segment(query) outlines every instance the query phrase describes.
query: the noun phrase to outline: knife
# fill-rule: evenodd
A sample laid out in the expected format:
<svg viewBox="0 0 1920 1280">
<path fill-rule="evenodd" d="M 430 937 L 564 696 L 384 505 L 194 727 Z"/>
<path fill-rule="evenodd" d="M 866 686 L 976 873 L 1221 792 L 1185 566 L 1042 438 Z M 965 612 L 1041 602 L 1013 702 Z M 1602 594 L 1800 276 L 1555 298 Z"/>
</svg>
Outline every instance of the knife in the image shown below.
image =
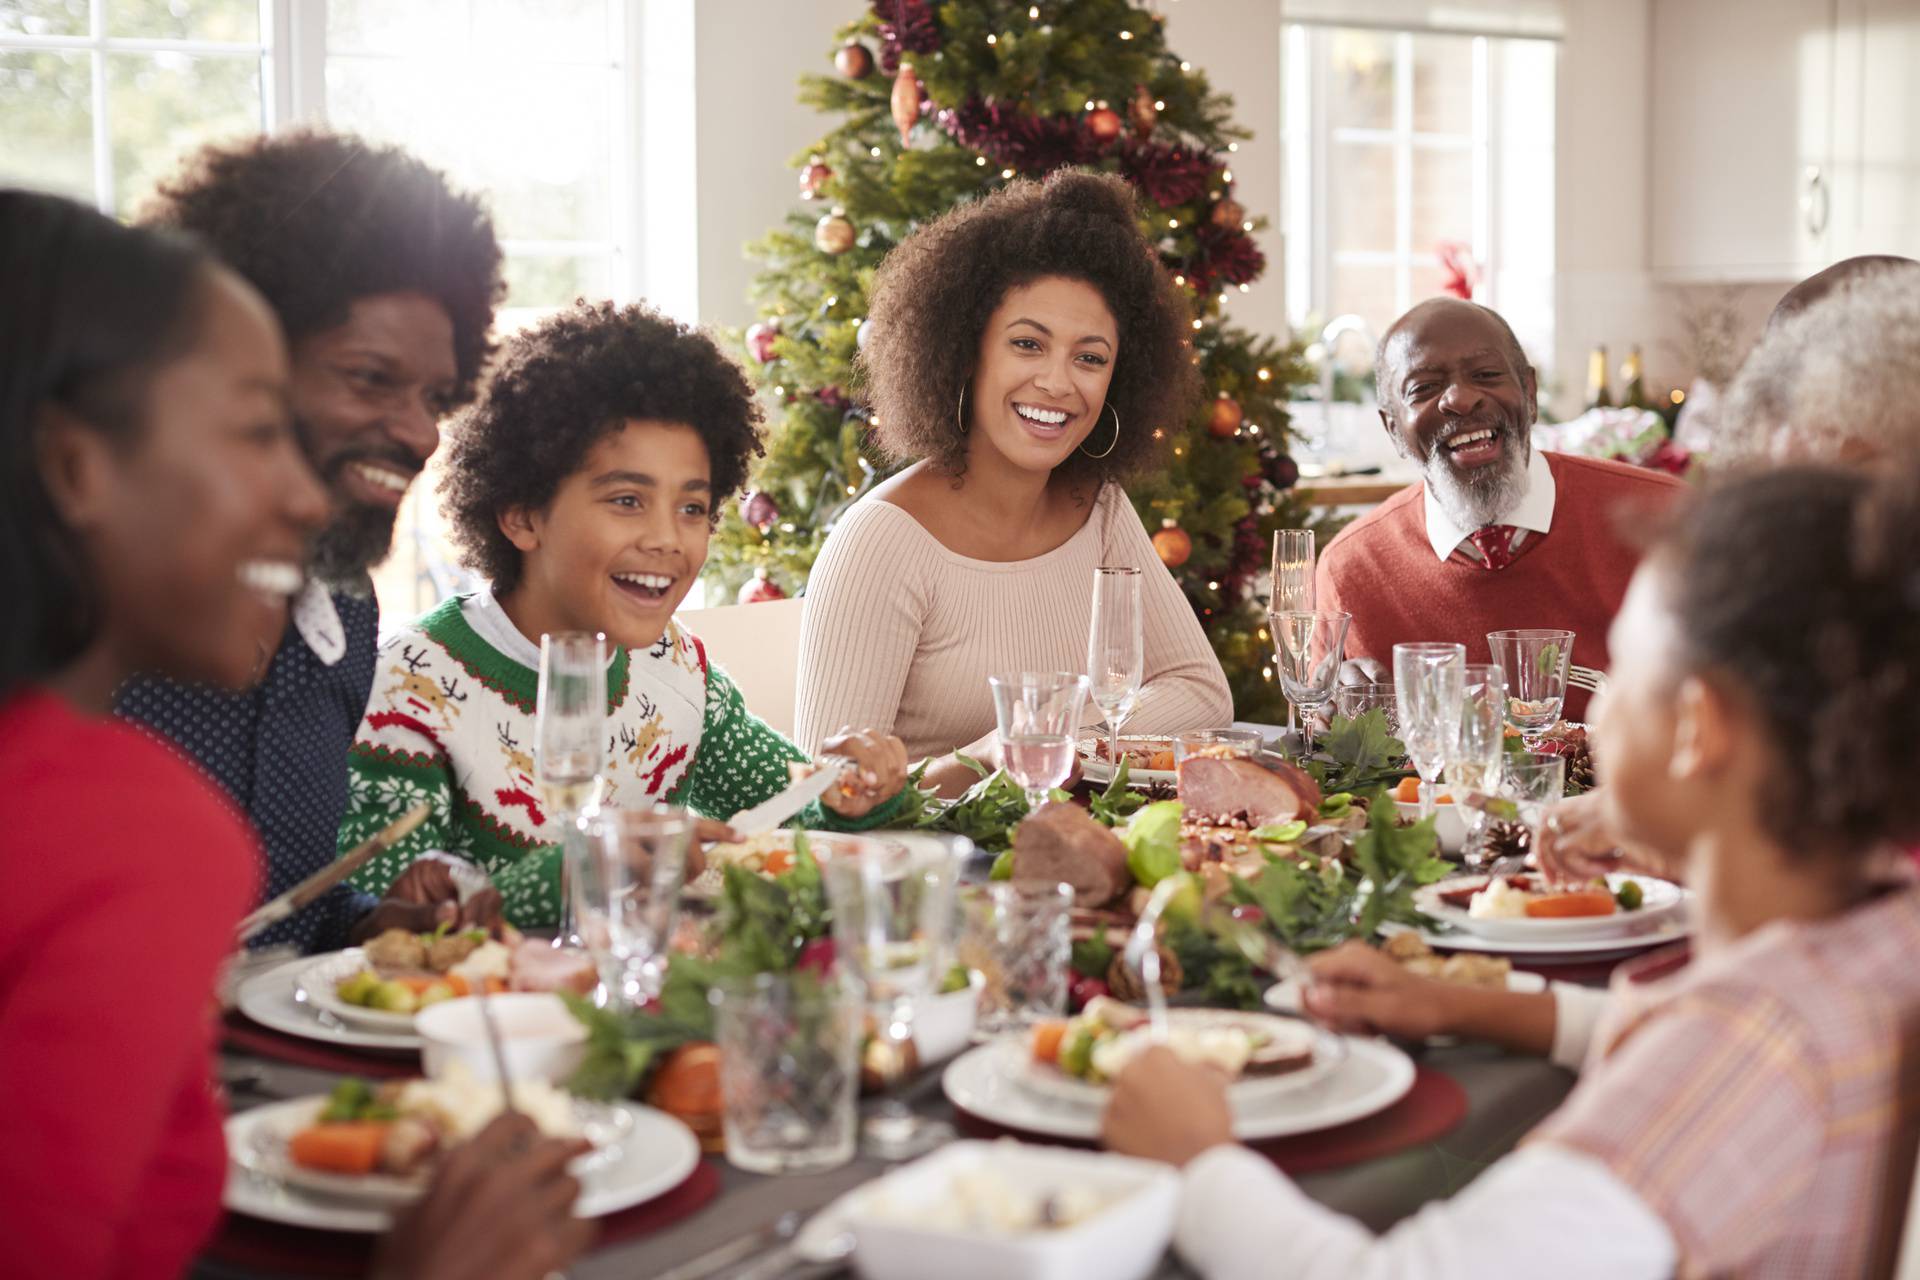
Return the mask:
<svg viewBox="0 0 1920 1280">
<path fill-rule="evenodd" d="M 801 1225 L 801 1214 L 789 1211 L 755 1232 L 729 1241 L 685 1263 L 657 1276 L 654 1280 L 704 1280 L 733 1265 L 782 1243 L 791 1238 Z"/>
<path fill-rule="evenodd" d="M 818 768 L 763 803 L 735 814 L 727 824 L 743 839 L 767 833 L 777 828 L 812 801 L 825 794 L 851 768 L 851 761 L 837 756 L 821 756 L 814 761 Z"/>
<path fill-rule="evenodd" d="M 310 904 L 381 852 L 400 842 L 431 815 L 431 805 L 423 802 L 369 839 L 323 869 L 243 918 L 237 927 L 237 941 L 242 945 L 268 927 L 283 920 Z"/>
</svg>

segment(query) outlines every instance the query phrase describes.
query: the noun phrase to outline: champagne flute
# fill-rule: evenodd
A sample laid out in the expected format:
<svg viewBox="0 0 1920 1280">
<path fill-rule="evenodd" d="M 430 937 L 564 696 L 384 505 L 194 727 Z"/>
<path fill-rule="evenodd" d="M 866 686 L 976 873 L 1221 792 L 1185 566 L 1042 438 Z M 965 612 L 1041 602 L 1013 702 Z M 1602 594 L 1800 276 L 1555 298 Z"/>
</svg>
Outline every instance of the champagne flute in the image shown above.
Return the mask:
<svg viewBox="0 0 1920 1280">
<path fill-rule="evenodd" d="M 1044 804 L 1050 791 L 1071 775 L 1076 735 L 1085 704 L 1089 678 L 1070 672 L 1021 672 L 990 677 L 1005 770 L 1026 794 L 1030 812 Z"/>
<path fill-rule="evenodd" d="M 1269 612 L 1312 612 L 1315 608 L 1316 536 L 1311 529 L 1281 529 L 1274 533 L 1269 603 Z M 1287 730 L 1289 734 L 1296 728 L 1294 703 L 1289 698 Z"/>
<path fill-rule="evenodd" d="M 1144 669 L 1144 648 L 1141 594 L 1142 573 L 1138 568 L 1101 566 L 1094 570 L 1094 587 L 1087 662 L 1090 695 L 1108 723 L 1109 767 L 1117 771 L 1120 758 L 1118 742 L 1121 727 L 1134 710 L 1140 696 Z"/>
<path fill-rule="evenodd" d="M 579 924 L 609 997 L 634 1009 L 660 995 L 695 819 L 682 809 L 661 805 L 642 809 L 590 809 L 576 824 L 585 845 L 574 883 L 580 905 Z"/>
<path fill-rule="evenodd" d="M 561 915 L 554 946 L 581 945 L 575 926 L 574 872 L 583 852 L 578 820 L 595 807 L 606 754 L 607 689 L 605 636 L 598 633 L 543 634 L 536 703 L 536 769 L 547 810 L 555 822 L 561 848 Z"/>
<path fill-rule="evenodd" d="M 1344 652 L 1344 643 L 1351 615 L 1344 612 L 1280 611 L 1268 613 L 1269 626 L 1275 641 L 1276 661 L 1283 690 L 1291 704 L 1301 708 L 1305 755 L 1310 756 L 1313 749 L 1312 730 L 1313 714 L 1333 700 Z"/>
<path fill-rule="evenodd" d="M 1395 690 L 1401 736 L 1413 766 L 1421 779 L 1419 816 L 1423 820 L 1434 815 L 1436 785 L 1446 761 L 1455 752 L 1460 730 L 1465 660 L 1465 645 L 1448 643 L 1404 643 L 1393 646 Z"/>
<path fill-rule="evenodd" d="M 1495 664 L 1469 664 L 1464 667 L 1461 726 L 1455 751 L 1445 763 L 1445 776 L 1456 806 L 1465 806 L 1468 825 L 1463 857 L 1469 866 L 1478 866 L 1483 859 L 1482 842 L 1488 819 L 1484 800 L 1500 794 L 1505 753 L 1506 686 L 1502 669 Z"/>
<path fill-rule="evenodd" d="M 1568 673 L 1575 637 L 1573 631 L 1546 629 L 1497 630 L 1486 634 L 1494 661 L 1505 672 L 1508 700 L 1507 718 L 1519 729 L 1531 750 L 1541 735 L 1559 719 L 1564 702 Z"/>
<path fill-rule="evenodd" d="M 973 847 L 964 837 L 920 836 L 909 843 L 852 836 L 838 838 L 824 869 L 831 908 L 837 958 L 861 980 L 877 1028 L 886 1095 L 861 1126 L 870 1151 L 886 1159 L 904 1158 L 952 1136 L 950 1127 L 915 1115 L 899 1096 L 917 1003 L 932 993 L 951 962 L 959 870 Z"/>
</svg>

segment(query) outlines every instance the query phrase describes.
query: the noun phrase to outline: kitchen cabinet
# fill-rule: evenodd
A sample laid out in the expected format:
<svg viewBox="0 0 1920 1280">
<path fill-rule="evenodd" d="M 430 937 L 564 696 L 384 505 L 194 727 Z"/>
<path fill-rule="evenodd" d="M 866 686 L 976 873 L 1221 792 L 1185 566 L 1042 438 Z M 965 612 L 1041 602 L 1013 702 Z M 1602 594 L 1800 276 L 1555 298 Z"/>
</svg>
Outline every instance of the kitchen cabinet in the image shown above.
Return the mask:
<svg viewBox="0 0 1920 1280">
<path fill-rule="evenodd" d="M 1836 98 L 1832 163 L 1835 182 L 1832 216 L 1833 258 L 1876 252 L 1920 258 L 1920 0 L 1838 0 L 1836 7 Z"/>
</svg>

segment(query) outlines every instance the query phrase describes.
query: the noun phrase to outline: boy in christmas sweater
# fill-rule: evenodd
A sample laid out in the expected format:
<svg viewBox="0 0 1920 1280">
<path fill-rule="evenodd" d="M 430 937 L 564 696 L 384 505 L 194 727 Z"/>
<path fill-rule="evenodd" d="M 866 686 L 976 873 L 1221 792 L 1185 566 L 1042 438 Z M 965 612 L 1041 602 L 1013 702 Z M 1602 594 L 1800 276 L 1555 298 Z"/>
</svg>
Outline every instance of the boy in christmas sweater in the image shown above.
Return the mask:
<svg viewBox="0 0 1920 1280">
<path fill-rule="evenodd" d="M 350 796 L 339 847 L 349 849 L 424 800 L 433 806 L 427 823 L 352 877 L 361 888 L 378 893 L 423 850 L 446 850 L 485 867 L 503 896 L 506 917 L 523 928 L 551 927 L 559 917 L 558 831 L 537 784 L 534 750 L 539 640 L 543 633 L 601 632 L 610 642 L 603 805 L 678 804 L 707 819 L 722 820 L 783 790 L 804 753 L 746 709 L 740 691 L 672 617 L 703 566 L 715 510 L 743 482 L 750 457 L 759 453 L 758 413 L 742 373 L 705 337 L 641 307 L 579 304 L 514 338 L 489 389 L 458 426 L 440 492 L 464 560 L 492 585 L 449 600 L 383 644 L 372 694 L 351 752 Z M 857 768 L 801 817 L 808 824 L 860 830 L 883 825 L 903 807 L 905 747 L 891 735 L 848 731 L 823 744 Z M 703 836 L 725 833 L 710 821 Z"/>
</svg>

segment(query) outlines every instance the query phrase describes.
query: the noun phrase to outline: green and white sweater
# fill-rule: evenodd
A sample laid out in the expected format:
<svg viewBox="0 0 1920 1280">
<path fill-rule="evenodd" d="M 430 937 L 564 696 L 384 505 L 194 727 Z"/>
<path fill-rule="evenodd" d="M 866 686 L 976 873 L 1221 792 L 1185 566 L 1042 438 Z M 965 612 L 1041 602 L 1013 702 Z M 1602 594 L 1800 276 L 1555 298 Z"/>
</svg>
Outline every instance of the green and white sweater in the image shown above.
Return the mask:
<svg viewBox="0 0 1920 1280">
<path fill-rule="evenodd" d="M 559 919 L 558 833 L 539 793 L 534 758 L 537 648 L 513 629 L 487 590 L 451 599 L 383 642 L 368 706 L 350 752 L 349 803 L 339 834 L 339 851 L 349 850 L 425 800 L 433 813 L 418 830 L 354 874 L 352 882 L 368 892 L 382 894 L 408 864 L 429 849 L 451 852 L 484 867 L 502 894 L 508 919 L 521 928 L 551 928 Z M 608 668 L 608 754 L 601 797 L 602 805 L 671 803 L 721 821 L 787 787 L 790 763 L 806 761 L 804 753 L 746 708 L 739 690 L 692 635 L 672 622 L 658 643 L 644 653 L 617 649 Z M 815 803 L 800 814 L 806 825 L 861 830 L 884 825 L 903 805 L 897 796 L 858 821 L 843 819 Z"/>
</svg>

